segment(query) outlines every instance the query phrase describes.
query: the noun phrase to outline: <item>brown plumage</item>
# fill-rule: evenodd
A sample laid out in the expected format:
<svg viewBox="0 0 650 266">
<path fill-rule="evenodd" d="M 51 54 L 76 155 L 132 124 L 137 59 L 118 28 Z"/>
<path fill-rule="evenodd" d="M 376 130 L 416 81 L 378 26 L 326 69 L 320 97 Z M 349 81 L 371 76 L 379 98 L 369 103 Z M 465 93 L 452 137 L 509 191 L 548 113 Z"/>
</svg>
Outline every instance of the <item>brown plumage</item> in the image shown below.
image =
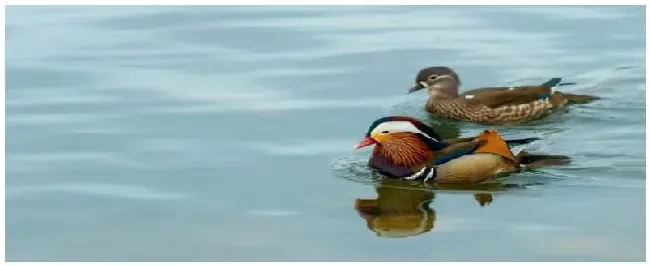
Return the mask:
<svg viewBox="0 0 650 266">
<path fill-rule="evenodd" d="M 505 124 L 516 123 L 539 119 L 552 112 L 562 108 L 571 103 L 587 103 L 597 99 L 598 97 L 586 95 L 571 94 L 558 91 L 553 91 L 552 87 L 558 84 L 560 79 L 554 79 L 546 84 L 532 86 L 490 87 L 475 89 L 459 94 L 459 88 L 461 84 L 458 74 L 451 68 L 438 66 L 423 69 L 417 74 L 414 86 L 408 92 L 416 91 L 427 88 L 429 97 L 425 107 L 428 112 L 434 115 L 450 119 L 468 121 L 483 124 Z"/>
<path fill-rule="evenodd" d="M 509 146 L 509 142 L 513 145 L 524 143 L 535 139 L 513 140 L 506 141 L 495 130 L 486 130 L 477 136 L 454 139 L 443 141 L 424 132 L 436 135 L 432 129 L 420 123 L 414 123 L 412 118 L 396 117 L 385 117 L 374 122 L 358 148 L 376 144 L 369 162 L 369 167 L 388 177 L 410 180 L 431 181 L 442 184 L 478 183 L 489 180 L 499 175 L 511 173 L 523 168 L 565 164 L 570 161 L 568 157 L 559 155 L 536 155 L 525 152 L 513 154 Z"/>
<path fill-rule="evenodd" d="M 384 142 L 382 145 L 378 145 L 373 151 L 373 156 L 382 156 L 388 159 L 390 163 L 398 166 L 410 168 L 418 167 L 422 167 L 427 161 L 433 157 L 433 153 L 421 139 L 414 134 L 403 132 L 391 133 L 391 139 L 397 140 Z"/>
</svg>

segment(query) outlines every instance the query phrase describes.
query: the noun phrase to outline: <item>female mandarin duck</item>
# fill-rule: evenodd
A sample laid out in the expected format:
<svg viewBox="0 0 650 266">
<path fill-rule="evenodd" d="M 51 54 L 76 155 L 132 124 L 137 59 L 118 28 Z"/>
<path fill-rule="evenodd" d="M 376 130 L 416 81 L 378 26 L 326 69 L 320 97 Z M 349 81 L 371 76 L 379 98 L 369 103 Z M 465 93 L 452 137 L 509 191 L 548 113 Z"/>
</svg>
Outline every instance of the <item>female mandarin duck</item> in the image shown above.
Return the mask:
<svg viewBox="0 0 650 266">
<path fill-rule="evenodd" d="M 372 145 L 376 145 L 369 160 L 369 167 L 388 177 L 408 180 L 427 181 L 442 184 L 475 183 L 486 181 L 500 174 L 511 173 L 526 168 L 557 164 L 565 164 L 569 162 L 569 158 L 565 156 L 553 155 L 533 155 L 523 151 L 515 156 L 508 145 L 521 145 L 537 139 L 533 138 L 510 140 L 504 140 L 499 133 L 493 130 L 486 130 L 475 137 L 460 138 L 443 140 L 428 126 L 410 117 L 391 116 L 379 119 L 373 122 L 369 128 L 365 138 L 357 145 L 357 149 Z"/>
<path fill-rule="evenodd" d="M 451 68 L 440 66 L 422 69 L 417 75 L 413 87 L 409 89 L 409 93 L 424 89 L 428 90 L 429 98 L 426 104 L 426 110 L 433 115 L 450 119 L 467 121 L 476 123 L 497 125 L 524 122 L 538 119 L 571 103 L 587 103 L 597 99 L 599 97 L 565 93 L 553 90 L 553 86 L 557 85 L 561 79 L 557 78 L 552 79 L 541 85 L 508 87 L 490 87 L 475 89 L 459 94 L 459 87 L 461 83 L 458 74 Z"/>
</svg>

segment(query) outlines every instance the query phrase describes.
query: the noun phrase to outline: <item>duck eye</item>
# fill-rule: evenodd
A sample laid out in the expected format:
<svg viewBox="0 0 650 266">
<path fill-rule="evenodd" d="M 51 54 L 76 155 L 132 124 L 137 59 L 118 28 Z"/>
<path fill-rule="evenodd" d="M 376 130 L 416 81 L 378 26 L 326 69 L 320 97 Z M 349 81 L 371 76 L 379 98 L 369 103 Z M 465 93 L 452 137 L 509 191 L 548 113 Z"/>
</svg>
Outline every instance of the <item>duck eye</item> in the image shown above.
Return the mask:
<svg viewBox="0 0 650 266">
<path fill-rule="evenodd" d="M 437 75 L 431 75 L 431 77 L 430 75 L 428 79 L 430 80 L 433 80 L 437 78 Z"/>
<path fill-rule="evenodd" d="M 380 133 L 387 134 L 390 132 L 388 131 L 383 131 Z"/>
</svg>

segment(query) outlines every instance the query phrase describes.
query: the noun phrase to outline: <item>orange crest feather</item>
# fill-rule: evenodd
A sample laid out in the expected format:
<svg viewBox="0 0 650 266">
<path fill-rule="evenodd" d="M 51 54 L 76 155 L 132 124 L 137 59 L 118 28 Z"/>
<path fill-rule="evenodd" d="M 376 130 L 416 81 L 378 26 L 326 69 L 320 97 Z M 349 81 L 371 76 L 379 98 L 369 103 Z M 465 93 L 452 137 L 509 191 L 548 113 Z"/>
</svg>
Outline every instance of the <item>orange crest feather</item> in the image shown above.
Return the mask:
<svg viewBox="0 0 650 266">
<path fill-rule="evenodd" d="M 500 135 L 497 131 L 493 130 L 486 130 L 480 134 L 477 138 L 480 140 L 487 141 L 482 145 L 476 149 L 474 153 L 489 153 L 499 155 L 510 160 L 515 161 L 514 156 L 510 150 L 506 142 Z"/>
</svg>

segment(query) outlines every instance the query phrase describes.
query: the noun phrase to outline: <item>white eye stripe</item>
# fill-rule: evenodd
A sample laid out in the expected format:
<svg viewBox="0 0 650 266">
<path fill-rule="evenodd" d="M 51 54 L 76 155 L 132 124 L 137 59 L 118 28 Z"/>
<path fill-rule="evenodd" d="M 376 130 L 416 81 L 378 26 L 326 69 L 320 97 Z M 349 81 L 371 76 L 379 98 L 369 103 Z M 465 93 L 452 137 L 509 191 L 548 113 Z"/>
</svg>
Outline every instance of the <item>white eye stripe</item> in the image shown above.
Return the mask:
<svg viewBox="0 0 650 266">
<path fill-rule="evenodd" d="M 422 131 L 421 131 L 411 123 L 406 121 L 388 121 L 390 122 L 386 122 L 382 123 L 375 127 L 375 129 L 371 132 L 376 133 L 387 131 L 391 133 L 398 132 L 400 132 L 422 133 Z"/>
<path fill-rule="evenodd" d="M 372 133 L 379 133 L 387 131 L 388 133 L 403 132 L 418 133 L 431 139 L 436 140 L 424 132 L 423 132 L 415 126 L 410 122 L 406 121 L 387 121 L 389 122 L 384 122 L 375 127 L 372 131 Z"/>
</svg>

